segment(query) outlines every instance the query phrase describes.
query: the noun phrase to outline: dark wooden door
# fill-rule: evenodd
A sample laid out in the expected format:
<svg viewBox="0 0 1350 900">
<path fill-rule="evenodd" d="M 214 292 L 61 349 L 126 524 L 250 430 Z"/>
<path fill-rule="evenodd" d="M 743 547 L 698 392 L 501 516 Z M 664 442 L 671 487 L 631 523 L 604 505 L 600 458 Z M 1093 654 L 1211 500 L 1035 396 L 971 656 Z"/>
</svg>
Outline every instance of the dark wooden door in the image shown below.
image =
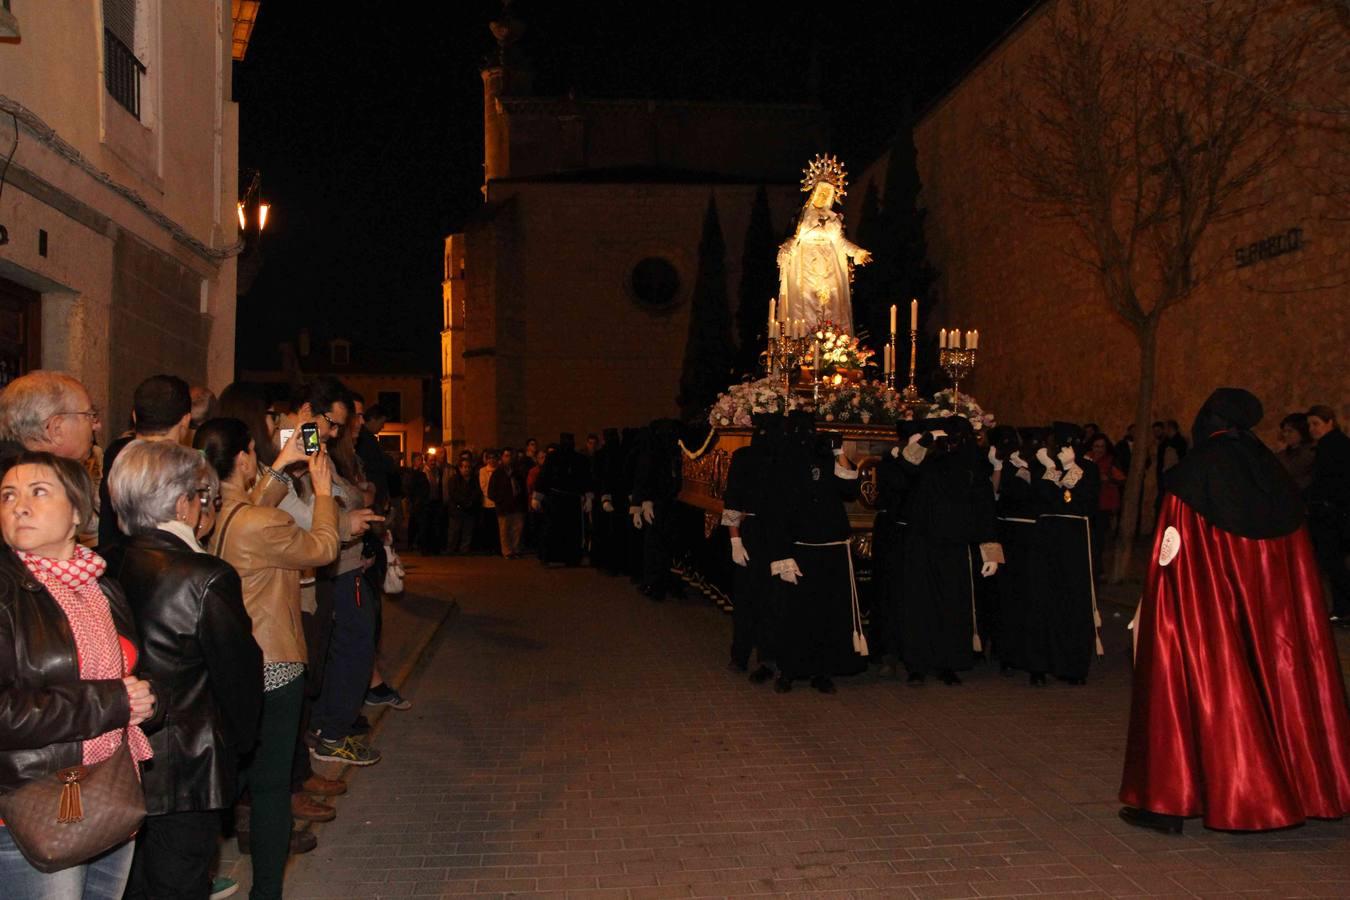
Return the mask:
<svg viewBox="0 0 1350 900">
<path fill-rule="evenodd" d="M 41 367 L 41 298 L 39 293 L 0 277 L 0 389 L 19 376 Z"/>
</svg>

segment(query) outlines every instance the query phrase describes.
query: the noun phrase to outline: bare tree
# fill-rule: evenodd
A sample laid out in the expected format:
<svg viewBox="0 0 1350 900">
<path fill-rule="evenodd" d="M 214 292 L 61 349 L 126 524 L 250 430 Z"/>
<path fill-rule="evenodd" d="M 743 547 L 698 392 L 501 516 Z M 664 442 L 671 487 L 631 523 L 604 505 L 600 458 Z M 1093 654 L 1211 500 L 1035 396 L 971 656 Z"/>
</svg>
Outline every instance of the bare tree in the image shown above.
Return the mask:
<svg viewBox="0 0 1350 900">
<path fill-rule="evenodd" d="M 1153 18 L 1121 0 L 1059 0 L 1046 12 L 1046 47 L 1019 70 L 1009 73 L 1004 116 L 992 129 L 992 141 L 1011 192 L 1049 216 L 1072 224 L 1081 239 L 1070 253 L 1095 272 L 1110 308 L 1131 328 L 1139 346 L 1139 374 L 1134 419 L 1137 442 L 1125 490 L 1126 498 L 1111 578 L 1120 582 L 1128 571 L 1138 517 L 1154 403 L 1158 337 L 1165 312 L 1187 298 L 1212 272 L 1220 257 L 1207 243 L 1212 226 L 1251 207 L 1252 187 L 1279 159 L 1287 144 L 1288 126 L 1275 114 L 1293 86 L 1304 39 L 1270 27 L 1269 5 L 1258 0 L 1175 0 Z"/>
</svg>

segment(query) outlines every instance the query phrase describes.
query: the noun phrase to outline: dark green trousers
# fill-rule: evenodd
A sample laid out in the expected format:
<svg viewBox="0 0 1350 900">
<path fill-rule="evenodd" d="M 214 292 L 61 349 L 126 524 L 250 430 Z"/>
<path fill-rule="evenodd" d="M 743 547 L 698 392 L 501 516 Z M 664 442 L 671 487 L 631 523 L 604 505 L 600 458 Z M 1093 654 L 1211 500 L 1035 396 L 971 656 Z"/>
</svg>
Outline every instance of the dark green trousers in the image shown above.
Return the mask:
<svg viewBox="0 0 1350 900">
<path fill-rule="evenodd" d="M 288 857 L 293 820 L 291 809 L 291 765 L 299 730 L 299 721 L 305 681 L 302 677 L 264 695 L 258 745 L 242 775 L 252 797 L 250 822 L 253 883 L 249 900 L 282 900 L 284 869 Z"/>
</svg>

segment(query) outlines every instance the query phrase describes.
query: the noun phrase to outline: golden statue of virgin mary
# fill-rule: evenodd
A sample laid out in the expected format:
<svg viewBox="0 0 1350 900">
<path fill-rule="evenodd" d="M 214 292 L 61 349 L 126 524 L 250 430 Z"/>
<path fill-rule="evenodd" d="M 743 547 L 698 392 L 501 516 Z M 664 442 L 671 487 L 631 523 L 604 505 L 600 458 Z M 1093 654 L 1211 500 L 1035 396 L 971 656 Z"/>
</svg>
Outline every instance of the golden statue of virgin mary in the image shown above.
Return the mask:
<svg viewBox="0 0 1350 900">
<path fill-rule="evenodd" d="M 780 246 L 777 257 L 780 279 L 778 317 L 784 320 L 803 319 L 810 331 L 824 322 L 832 322 L 839 331 L 853 335 L 850 263 L 864 265 L 871 261 L 871 253 L 845 238 L 842 213 L 835 210 L 835 204 L 843 199 L 846 192 L 847 174 L 843 165 L 832 155 L 817 155 L 804 170 L 801 190 L 809 195 L 799 217 L 793 236 Z"/>
</svg>

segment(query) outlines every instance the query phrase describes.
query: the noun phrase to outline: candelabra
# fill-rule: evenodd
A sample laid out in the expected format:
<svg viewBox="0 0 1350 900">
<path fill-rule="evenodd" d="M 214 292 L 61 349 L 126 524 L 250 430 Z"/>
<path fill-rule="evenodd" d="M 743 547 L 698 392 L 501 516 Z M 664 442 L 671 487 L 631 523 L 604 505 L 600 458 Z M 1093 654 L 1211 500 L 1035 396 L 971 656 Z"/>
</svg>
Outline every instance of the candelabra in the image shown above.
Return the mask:
<svg viewBox="0 0 1350 900">
<path fill-rule="evenodd" d="M 811 337 L 788 337 L 780 326 L 779 334 L 770 336 L 768 343 L 768 375 L 782 375 L 785 389 L 791 390 L 794 377 L 802 367 L 809 364 L 808 360 L 813 346 Z"/>
<path fill-rule="evenodd" d="M 960 382 L 971 374 L 975 367 L 977 350 L 973 348 L 963 349 L 953 348 L 941 348 L 939 362 L 941 367 L 952 381 L 953 399 L 953 409 L 959 413 L 959 398 Z"/>
</svg>

